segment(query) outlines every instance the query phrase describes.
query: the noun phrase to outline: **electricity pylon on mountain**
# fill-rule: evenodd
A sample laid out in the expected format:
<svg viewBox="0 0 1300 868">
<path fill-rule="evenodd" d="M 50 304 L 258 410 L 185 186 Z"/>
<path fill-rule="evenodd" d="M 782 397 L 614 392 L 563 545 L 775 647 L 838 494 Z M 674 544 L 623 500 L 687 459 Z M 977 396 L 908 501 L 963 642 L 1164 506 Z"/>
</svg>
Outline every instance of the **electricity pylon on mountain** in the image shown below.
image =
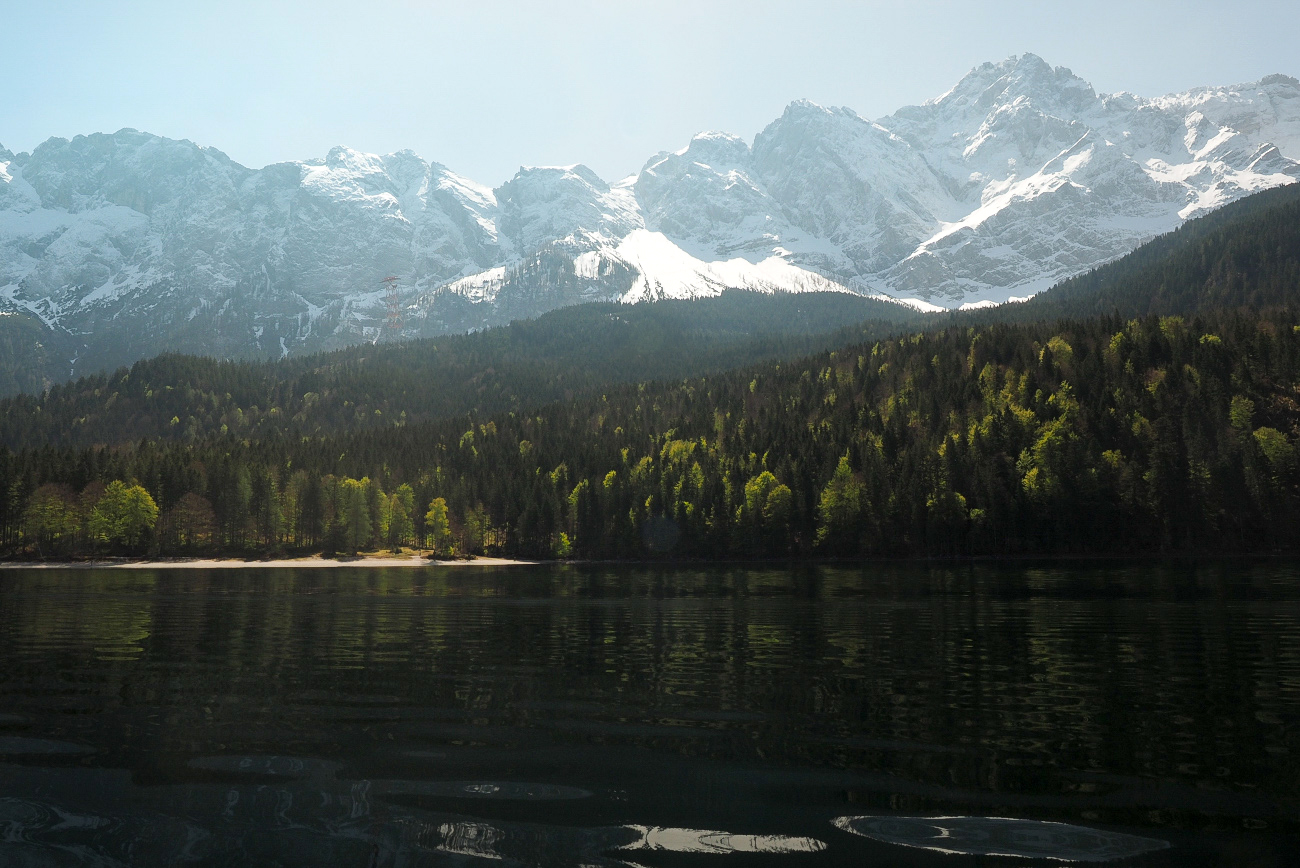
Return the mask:
<svg viewBox="0 0 1300 868">
<path fill-rule="evenodd" d="M 399 337 L 404 326 L 398 291 L 399 278 L 395 276 L 388 276 L 382 281 L 385 286 L 385 298 L 387 309 L 386 329 L 389 336 L 394 339 Z"/>
</svg>

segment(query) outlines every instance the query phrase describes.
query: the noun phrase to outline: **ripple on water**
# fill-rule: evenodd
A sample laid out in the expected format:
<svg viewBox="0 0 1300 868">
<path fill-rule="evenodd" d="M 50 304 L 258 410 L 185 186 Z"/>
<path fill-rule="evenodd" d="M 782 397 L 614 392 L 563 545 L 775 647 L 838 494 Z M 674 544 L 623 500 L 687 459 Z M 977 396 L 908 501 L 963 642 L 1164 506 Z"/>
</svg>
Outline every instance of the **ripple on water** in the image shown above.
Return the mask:
<svg viewBox="0 0 1300 868">
<path fill-rule="evenodd" d="M 95 749 L 88 746 L 55 740 L 14 736 L 0 736 L 0 755 L 72 755 L 94 753 Z"/>
<path fill-rule="evenodd" d="M 99 829 L 110 824 L 110 819 L 76 813 L 39 802 L 16 798 L 0 797 L 0 840 L 5 850 L 11 845 L 22 843 L 36 843 L 41 834 L 54 830 L 69 832 Z M 1 864 L 27 864 L 21 861 L 13 863 L 0 859 Z"/>
<path fill-rule="evenodd" d="M 337 763 L 319 759 L 272 755 L 230 755 L 201 757 L 188 760 L 187 765 L 191 768 L 209 771 L 265 776 L 297 778 L 336 773 L 342 766 Z"/>
<path fill-rule="evenodd" d="M 878 841 L 950 854 L 1038 858 L 1072 862 L 1103 862 L 1121 859 L 1168 848 L 1170 844 L 1166 841 L 1054 822 L 992 817 L 898 817 L 869 815 L 837 818 L 831 822 L 843 830 Z"/>
<path fill-rule="evenodd" d="M 581 788 L 560 785 L 499 781 L 418 781 L 389 780 L 374 782 L 374 792 L 379 795 L 413 795 L 446 798 L 535 801 L 551 801 L 585 799 L 593 796 L 592 792 Z"/>
</svg>

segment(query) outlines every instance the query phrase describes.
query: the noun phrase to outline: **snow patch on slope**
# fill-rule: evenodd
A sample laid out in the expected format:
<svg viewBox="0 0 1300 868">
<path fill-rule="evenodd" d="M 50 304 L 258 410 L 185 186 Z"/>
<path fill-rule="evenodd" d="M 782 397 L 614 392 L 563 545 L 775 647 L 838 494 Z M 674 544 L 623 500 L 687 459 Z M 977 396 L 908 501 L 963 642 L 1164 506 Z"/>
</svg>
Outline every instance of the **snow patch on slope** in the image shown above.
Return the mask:
<svg viewBox="0 0 1300 868">
<path fill-rule="evenodd" d="M 621 298 L 628 303 L 669 298 L 693 298 L 714 296 L 727 289 L 745 289 L 763 292 L 849 291 L 844 285 L 792 264 L 779 256 L 770 256 L 756 263 L 740 258 L 708 262 L 690 255 L 661 233 L 638 228 L 621 240 L 608 256 L 632 267 L 639 273 L 635 283 Z"/>
</svg>

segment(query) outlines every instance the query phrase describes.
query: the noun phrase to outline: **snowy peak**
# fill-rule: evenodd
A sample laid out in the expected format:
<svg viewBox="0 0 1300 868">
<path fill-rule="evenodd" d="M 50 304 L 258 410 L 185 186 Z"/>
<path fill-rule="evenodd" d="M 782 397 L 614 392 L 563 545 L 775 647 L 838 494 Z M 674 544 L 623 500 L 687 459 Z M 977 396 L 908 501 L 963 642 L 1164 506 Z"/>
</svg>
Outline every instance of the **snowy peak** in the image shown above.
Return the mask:
<svg viewBox="0 0 1300 868">
<path fill-rule="evenodd" d="M 1097 98 L 1093 88 L 1066 67 L 1053 67 L 1035 54 L 1026 54 L 1018 57 L 1013 56 L 999 63 L 987 63 L 974 69 L 952 90 L 941 97 L 925 103 L 923 107 L 937 107 L 951 111 L 968 111 L 975 109 L 988 113 L 998 107 L 1024 100 L 1034 101 L 1044 111 L 1059 113 L 1080 112 Z"/>
<path fill-rule="evenodd" d="M 643 225 L 634 198 L 628 188 L 612 187 L 587 167 L 580 164 L 566 167 L 539 167 L 523 168 L 510 180 L 494 191 L 498 206 L 498 227 L 501 234 L 518 254 L 524 254 L 550 241 L 576 235 L 589 234 L 618 238 Z"/>
<path fill-rule="evenodd" d="M 750 147 L 741 137 L 718 131 L 705 131 L 694 136 L 686 148 L 677 152 L 677 156 L 689 156 L 696 161 L 716 168 L 744 166 L 748 163 L 750 156 Z"/>
<path fill-rule="evenodd" d="M 937 228 L 943 218 L 955 213 L 948 190 L 926 161 L 925 155 L 884 127 L 867 120 L 848 109 L 828 109 L 803 100 L 792 105 L 756 137 L 753 149 L 755 170 L 790 221 L 807 236 L 803 242 L 822 251 L 808 254 L 808 264 L 849 277 L 878 270 L 908 254 L 920 238 Z"/>
<path fill-rule="evenodd" d="M 852 114 L 851 110 L 840 108 L 832 108 L 823 106 L 806 98 L 800 98 L 789 103 L 778 120 L 773 122 L 771 126 L 781 123 L 808 123 L 824 117 L 828 117 L 840 112 L 848 112 Z"/>
<path fill-rule="evenodd" d="M 83 368 L 119 364 L 172 347 L 219 355 L 273 355 L 380 339 L 390 319 L 381 278 L 400 276 L 399 315 L 409 334 L 464 330 L 596 298 L 635 300 L 713 294 L 731 286 L 776 291 L 853 289 L 947 308 L 1023 297 L 1121 254 L 1190 217 L 1257 190 L 1300 180 L 1300 82 L 1288 75 L 1158 97 L 1098 93 L 1075 73 L 1028 53 L 975 67 L 945 94 L 873 121 L 846 109 L 796 99 L 750 142 L 724 132 L 702 132 L 678 149 L 653 156 L 634 177 L 610 184 L 584 165 L 524 168 L 494 190 L 406 150 L 378 156 L 339 145 L 320 158 L 246 169 L 215 149 L 134 130 L 50 140 L 24 155 L 0 148 L 0 310 L 38 318 Z"/>
<path fill-rule="evenodd" d="M 1077 126 L 1080 118 L 1099 102 L 1091 86 L 1064 67 L 1053 68 L 1036 55 L 1029 54 L 996 63 L 987 63 L 970 71 L 951 91 L 920 106 L 906 107 L 878 122 L 915 147 L 940 154 L 948 160 L 975 167 L 984 172 L 999 172 L 999 161 L 1046 159 L 1083 135 Z"/>
<path fill-rule="evenodd" d="M 1238 132 L 1254 143 L 1275 145 L 1288 159 L 1300 160 L 1300 81 L 1287 75 L 1273 74 L 1256 82 L 1220 87 L 1205 87 L 1148 101 L 1154 108 L 1171 112 L 1198 113 L 1213 124 Z"/>
<path fill-rule="evenodd" d="M 116 133 L 78 136 L 71 140 L 55 138 L 40 144 L 23 164 L 24 178 L 44 203 L 76 212 L 108 205 L 120 205 L 148 215 L 156 205 L 181 199 L 189 184 L 198 177 L 213 187 L 227 189 L 247 172 L 219 151 L 201 148 L 190 141 L 169 139 L 124 128 Z"/>
<path fill-rule="evenodd" d="M 787 229 L 778 207 L 756 176 L 750 148 L 741 138 L 722 133 L 709 132 L 696 135 L 686 147 L 674 153 L 665 153 L 650 161 L 637 177 L 633 188 L 647 227 L 666 234 L 679 245 L 704 259 L 729 258 L 734 256 L 767 257 L 781 241 Z"/>
<path fill-rule="evenodd" d="M 933 233 L 881 276 L 888 287 L 934 300 L 1000 300 L 1034 290 L 1122 252 L 1198 213 L 1264 187 L 1289 182 L 1298 172 L 1280 142 L 1291 142 L 1300 104 L 1291 99 L 1294 89 L 1284 77 L 1266 85 L 1213 88 L 1153 99 L 1123 94 L 1101 96 L 1068 69 L 1051 67 L 1035 55 L 1027 55 L 977 67 L 949 92 L 925 104 L 902 109 L 878 123 L 921 154 L 956 208 L 945 213 L 936 207 Z M 1046 238 L 1064 239 L 1053 247 Z"/>
</svg>

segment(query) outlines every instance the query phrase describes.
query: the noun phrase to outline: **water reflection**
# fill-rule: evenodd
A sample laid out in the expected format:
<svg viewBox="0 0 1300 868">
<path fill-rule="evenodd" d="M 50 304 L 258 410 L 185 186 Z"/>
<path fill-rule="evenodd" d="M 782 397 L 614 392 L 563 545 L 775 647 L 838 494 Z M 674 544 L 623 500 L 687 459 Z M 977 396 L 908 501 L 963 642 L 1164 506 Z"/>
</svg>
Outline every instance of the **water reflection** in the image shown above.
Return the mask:
<svg viewBox="0 0 1300 868">
<path fill-rule="evenodd" d="M 1167 841 L 1052 822 L 992 817 L 906 817 L 858 816 L 836 818 L 833 824 L 846 831 L 883 842 L 955 855 L 999 856 L 1047 859 L 1068 862 L 1103 862 L 1124 859 L 1170 847 Z"/>
<path fill-rule="evenodd" d="M 825 849 L 825 843 L 815 838 L 774 835 L 750 835 L 690 829 L 637 826 L 627 826 L 625 830 L 638 834 L 639 838 L 631 843 L 619 845 L 617 850 L 655 850 L 682 853 L 769 853 L 773 854 L 812 853 Z"/>
<path fill-rule="evenodd" d="M 413 795 L 455 799 L 527 801 L 547 801 L 585 799 L 593 795 L 590 791 L 575 787 L 533 783 L 481 781 L 465 782 L 384 780 L 374 782 L 375 794 L 388 795 Z"/>
<path fill-rule="evenodd" d="M 323 760 L 281 756 L 215 756 L 211 757 L 200 757 L 189 760 L 186 764 L 191 768 L 245 775 L 298 778 L 324 776 L 332 776 L 341 768 L 340 764 Z"/>
<path fill-rule="evenodd" d="M 283 784 L 189 784 L 133 793 L 118 774 L 83 770 L 25 770 L 0 766 L 0 783 L 10 792 L 37 785 L 46 795 L 0 798 L 0 864 L 43 865 L 66 864 L 124 865 L 148 864 L 141 854 L 174 854 L 161 861 L 227 861 L 302 865 L 341 864 L 364 855 L 367 866 L 423 865 L 439 853 L 498 860 L 514 865 L 623 865 L 620 852 L 637 850 L 697 854 L 792 854 L 820 852 L 826 845 L 816 838 L 636 825 L 589 827 L 482 819 L 381 801 L 384 795 L 418 794 L 454 798 L 496 797 L 526 801 L 591 797 L 591 793 L 561 786 L 504 782 L 448 783 L 409 781 L 334 780 L 330 764 L 284 757 L 218 757 L 191 763 L 197 769 L 226 771 L 253 779 L 268 774 L 286 778 Z M 50 802 L 52 790 L 61 802 Z"/>
<path fill-rule="evenodd" d="M 182 851 L 210 864 L 433 864 L 474 855 L 522 864 L 681 863 L 728 851 L 727 864 L 809 858 L 825 864 L 947 864 L 939 850 L 827 825 L 834 819 L 965 817 L 943 834 L 968 842 L 980 818 L 1030 816 L 1053 821 L 1015 834 L 1120 828 L 1173 848 L 1134 852 L 1134 865 L 1286 865 L 1300 837 L 1300 576 L 1290 564 L 1074 568 L 796 569 L 545 568 L 520 570 L 9 572 L 0 576 L 0 796 L 10 800 L 0 823 L 48 863 L 171 864 Z M 0 865 L 23 860 L 0 848 Z"/>
<path fill-rule="evenodd" d="M 0 756 L 11 755 L 41 755 L 82 754 L 93 753 L 95 749 L 89 746 L 42 738 L 30 738 L 18 736 L 0 736 Z"/>
</svg>

